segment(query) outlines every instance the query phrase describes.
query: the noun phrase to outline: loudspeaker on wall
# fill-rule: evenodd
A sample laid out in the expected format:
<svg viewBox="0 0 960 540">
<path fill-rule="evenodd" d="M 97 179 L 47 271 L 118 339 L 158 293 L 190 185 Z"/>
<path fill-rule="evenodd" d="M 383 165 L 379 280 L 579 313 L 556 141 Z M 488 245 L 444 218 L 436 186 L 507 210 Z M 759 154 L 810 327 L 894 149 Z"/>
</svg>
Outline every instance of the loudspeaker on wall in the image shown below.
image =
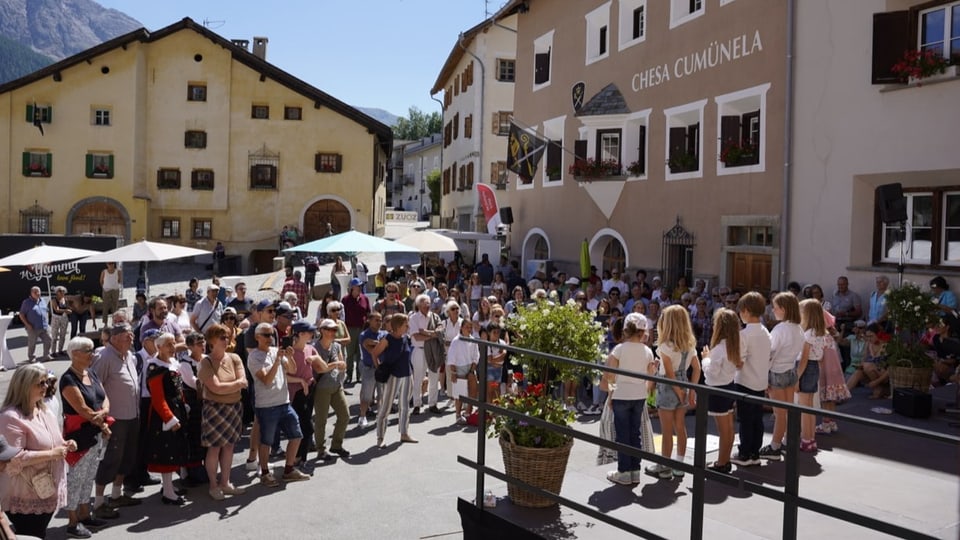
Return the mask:
<svg viewBox="0 0 960 540">
<path fill-rule="evenodd" d="M 876 198 L 881 220 L 884 224 L 898 223 L 907 221 L 906 205 L 906 200 L 903 194 L 901 183 L 893 183 L 878 186 L 876 189 Z"/>
<path fill-rule="evenodd" d="M 512 207 L 504 207 L 500 209 L 500 215 L 501 223 L 506 225 L 510 225 L 514 222 L 513 218 Z"/>
</svg>

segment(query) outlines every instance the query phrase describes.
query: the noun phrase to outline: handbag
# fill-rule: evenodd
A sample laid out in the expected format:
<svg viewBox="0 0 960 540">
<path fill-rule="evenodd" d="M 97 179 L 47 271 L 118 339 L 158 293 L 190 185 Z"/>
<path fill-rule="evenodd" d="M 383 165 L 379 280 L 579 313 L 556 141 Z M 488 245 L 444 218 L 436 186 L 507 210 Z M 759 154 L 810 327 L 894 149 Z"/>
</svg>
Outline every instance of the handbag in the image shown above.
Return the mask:
<svg viewBox="0 0 960 540">
<path fill-rule="evenodd" d="M 390 367 L 382 362 L 375 370 L 374 374 L 374 378 L 377 383 L 385 383 L 389 380 L 390 374 Z"/>
<path fill-rule="evenodd" d="M 28 478 L 21 473 L 37 495 L 39 499 L 47 499 L 57 494 L 57 488 L 52 475 L 49 471 L 36 472 L 32 477 Z"/>
<path fill-rule="evenodd" d="M 445 349 L 441 337 L 437 336 L 424 342 L 424 348 L 425 362 L 430 372 L 437 373 L 445 363 Z M 439 316 L 430 312 L 430 320 L 428 324 L 427 331 L 437 333 L 437 328 L 439 321 Z"/>
</svg>

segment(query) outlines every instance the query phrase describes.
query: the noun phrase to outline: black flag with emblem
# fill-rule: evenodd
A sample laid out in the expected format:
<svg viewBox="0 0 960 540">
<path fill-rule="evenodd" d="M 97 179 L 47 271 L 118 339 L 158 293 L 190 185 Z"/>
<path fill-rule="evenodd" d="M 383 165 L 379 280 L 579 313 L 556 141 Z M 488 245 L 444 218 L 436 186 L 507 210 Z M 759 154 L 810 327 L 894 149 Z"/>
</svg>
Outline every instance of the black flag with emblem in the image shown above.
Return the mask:
<svg viewBox="0 0 960 540">
<path fill-rule="evenodd" d="M 508 141 L 507 169 L 519 175 L 526 182 L 532 181 L 547 141 L 525 131 L 515 124 L 511 123 Z"/>
</svg>

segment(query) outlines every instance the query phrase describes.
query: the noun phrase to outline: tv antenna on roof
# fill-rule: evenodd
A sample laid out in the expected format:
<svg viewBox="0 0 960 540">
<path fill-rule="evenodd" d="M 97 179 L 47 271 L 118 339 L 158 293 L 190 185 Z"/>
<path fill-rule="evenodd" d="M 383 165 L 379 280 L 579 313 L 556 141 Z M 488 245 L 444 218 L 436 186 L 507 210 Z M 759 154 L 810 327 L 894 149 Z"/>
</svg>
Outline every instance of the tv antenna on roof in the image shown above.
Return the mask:
<svg viewBox="0 0 960 540">
<path fill-rule="evenodd" d="M 222 27 L 226 22 L 226 20 L 210 20 L 205 18 L 202 22 L 203 26 L 209 29 L 216 29 Z"/>
</svg>

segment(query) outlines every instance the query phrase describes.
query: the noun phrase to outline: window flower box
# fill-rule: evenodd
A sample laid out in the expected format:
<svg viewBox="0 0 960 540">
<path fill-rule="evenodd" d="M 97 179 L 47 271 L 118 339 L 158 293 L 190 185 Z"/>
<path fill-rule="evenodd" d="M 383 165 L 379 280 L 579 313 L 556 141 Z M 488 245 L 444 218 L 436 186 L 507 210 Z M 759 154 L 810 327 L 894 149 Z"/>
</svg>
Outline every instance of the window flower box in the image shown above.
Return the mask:
<svg viewBox="0 0 960 540">
<path fill-rule="evenodd" d="M 748 165 L 756 165 L 759 161 L 759 155 L 757 146 L 747 141 L 731 141 L 724 144 L 718 159 L 723 162 L 726 167 L 736 167 Z"/>
<path fill-rule="evenodd" d="M 932 80 L 955 77 L 957 76 L 956 56 L 953 60 L 944 57 L 939 53 L 930 49 L 924 50 L 907 50 L 900 61 L 893 65 L 891 71 L 900 78 L 902 82 L 912 85 L 921 85 L 923 80 Z"/>
<path fill-rule="evenodd" d="M 696 171 L 699 167 L 699 161 L 696 155 L 685 152 L 679 152 L 672 155 L 669 159 L 667 164 L 669 167 L 672 174 Z"/>
<path fill-rule="evenodd" d="M 621 164 L 615 160 L 602 160 L 588 159 L 577 159 L 569 168 L 569 172 L 578 182 L 602 180 L 624 180 L 626 177 L 621 174 L 622 170 Z"/>
</svg>

